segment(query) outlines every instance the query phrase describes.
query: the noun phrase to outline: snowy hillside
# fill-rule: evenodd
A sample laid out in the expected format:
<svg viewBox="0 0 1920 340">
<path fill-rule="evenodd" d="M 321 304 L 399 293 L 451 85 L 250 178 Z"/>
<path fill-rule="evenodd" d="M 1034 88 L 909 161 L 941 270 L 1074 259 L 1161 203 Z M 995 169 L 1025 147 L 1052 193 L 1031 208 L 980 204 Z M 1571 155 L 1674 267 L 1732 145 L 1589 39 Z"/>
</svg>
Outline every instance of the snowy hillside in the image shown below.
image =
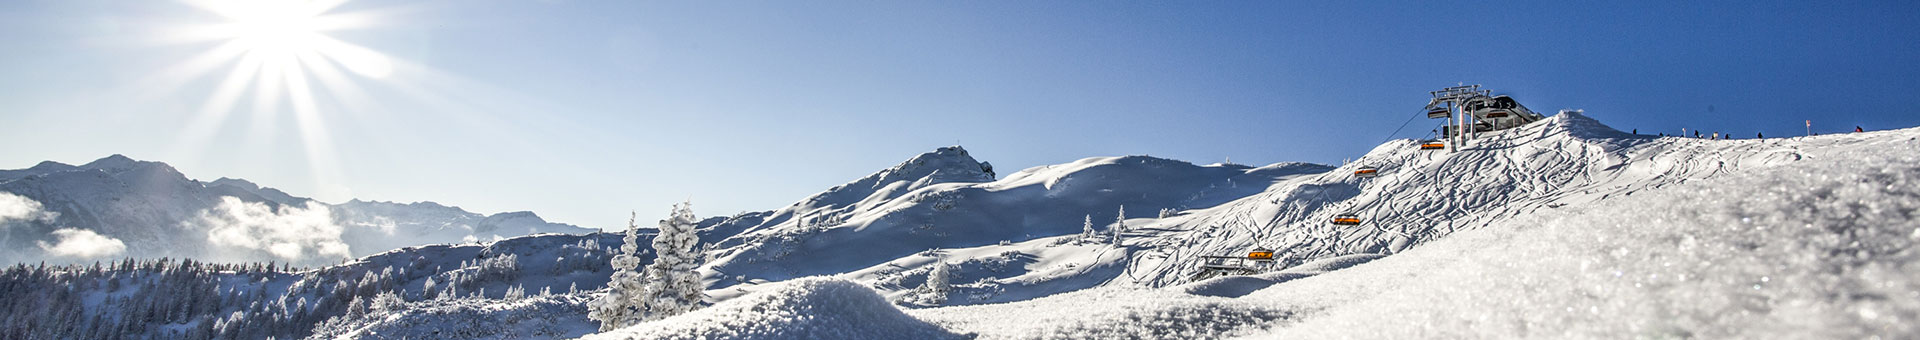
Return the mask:
<svg viewBox="0 0 1920 340">
<path fill-rule="evenodd" d="M 1356 338 L 1677 337 L 1908 338 L 1920 335 L 1920 280 L 1915 280 L 1920 209 L 1920 129 L 1767 140 L 1659 138 L 1621 133 L 1581 114 L 1563 114 L 1528 126 L 1482 135 L 1458 152 L 1418 150 L 1414 141 L 1392 141 L 1341 167 L 1294 163 L 1265 166 L 1201 165 L 1141 156 L 1091 158 L 996 176 L 960 147 L 941 148 L 779 209 L 700 220 L 709 307 L 694 312 L 599 334 L 584 305 L 606 291 L 612 252 L 624 242 L 617 234 L 539 235 L 475 243 L 408 247 L 304 272 L 179 264 L 117 264 L 108 268 L 15 266 L 0 277 L 41 302 L 7 305 L 11 312 L 46 305 L 85 321 L 90 301 L 145 307 L 113 309 L 164 316 L 143 323 L 122 318 L 80 322 L 123 334 L 254 337 L 519 339 L 524 338 L 1155 338 L 1281 337 Z M 445 230 L 453 224 L 382 222 L 440 221 L 458 209 L 431 204 L 351 202 L 337 206 L 354 223 L 405 230 Z M 1202 255 L 1244 255 L 1256 246 L 1276 250 L 1275 263 L 1246 276 L 1204 271 Z M 480 232 L 542 222 L 531 215 L 507 214 L 458 222 Z M 0 334 L 77 334 L 31 328 L 46 322 L 6 319 Z M 182 311 L 156 293 L 179 290 L 208 301 Z M 46 216 L 0 211 L 14 223 L 45 223 Z M 1329 224 L 1332 216 L 1358 214 L 1358 225 Z M 927 288 L 940 267 L 949 286 Z M 1361 167 L 1378 167 L 1378 177 L 1355 177 Z M 255 192 L 262 205 L 285 204 Z"/>
<path fill-rule="evenodd" d="M 705 228 L 711 230 L 742 230 L 717 241 L 709 253 L 716 257 L 708 269 L 715 288 L 727 288 L 740 283 L 778 281 L 807 276 L 855 272 L 862 274 L 862 281 L 896 290 L 912 286 L 904 270 L 929 263 L 930 255 L 949 254 L 953 248 L 982 249 L 967 252 L 993 258 L 1012 248 L 1035 249 L 1043 246 L 1004 247 L 1000 245 L 1081 233 L 1083 220 L 1112 221 L 1123 205 L 1131 218 L 1156 217 L 1159 213 L 1210 207 L 1261 192 L 1280 180 L 1328 170 L 1325 166 L 1290 162 L 1257 168 L 1232 165 L 1199 166 L 1184 162 L 1141 156 L 1087 158 L 1072 163 L 1027 169 L 994 181 L 981 172 L 979 163 L 958 147 L 948 147 L 915 157 L 897 166 L 810 197 L 784 209 L 728 220 Z M 985 297 L 967 303 L 1020 299 L 1088 287 L 1105 281 L 1085 275 L 1051 272 L 1023 275 L 1033 254 L 1015 255 L 986 266 L 1002 270 L 990 276 L 1013 280 L 1004 283 L 1038 290 L 1015 292 L 1005 298 Z M 986 274 L 964 269 L 962 279 L 975 280 Z M 1099 251 L 1096 246 L 1067 253 L 1080 254 Z M 1052 262 L 1059 257 L 1047 257 L 1045 265 L 1071 265 Z M 1048 246 L 1060 240 L 1046 240 Z"/>
<path fill-rule="evenodd" d="M 956 286 L 947 304 L 1016 301 L 1004 304 L 910 310 L 909 314 L 957 332 L 995 337 L 1112 337 L 1184 338 L 1258 334 L 1303 320 L 1332 323 L 1343 319 L 1312 319 L 1329 310 L 1350 310 L 1355 323 L 1326 327 L 1282 328 L 1271 331 L 1312 335 L 1382 331 L 1362 338 L 1442 335 L 1503 337 L 1567 333 L 1530 332 L 1528 322 L 1563 322 L 1552 329 L 1590 336 L 1629 334 L 1735 334 L 1742 323 L 1713 318 L 1714 313 L 1768 312 L 1770 300 L 1752 300 L 1708 308 L 1686 300 L 1698 297 L 1721 302 L 1719 295 L 1672 296 L 1646 285 L 1660 278 L 1750 282 L 1737 272 L 1765 270 L 1764 260 L 1745 259 L 1754 269 L 1718 270 L 1712 259 L 1683 274 L 1669 268 L 1677 258 L 1726 258 L 1737 255 L 1694 253 L 1684 230 L 1718 230 L 1733 221 L 1773 220 L 1781 226 L 1815 226 L 1823 240 L 1801 246 L 1795 235 L 1744 234 L 1737 229 L 1720 232 L 1723 244 L 1778 238 L 1804 252 L 1757 255 L 1803 256 L 1803 260 L 1772 259 L 1808 273 L 1803 292 L 1860 290 L 1866 297 L 1914 295 L 1912 279 L 1883 276 L 1912 266 L 1915 197 L 1907 192 L 1916 174 L 1916 130 L 1807 138 L 1727 141 L 1637 136 L 1616 131 L 1580 114 L 1565 114 L 1527 127 L 1481 136 L 1459 153 L 1417 150 L 1411 141 L 1393 141 L 1336 170 L 1275 179 L 1258 192 L 1214 206 L 1201 206 L 1162 218 L 1130 218 L 1122 249 L 1087 243 L 1068 233 L 1074 221 L 1058 222 L 1049 235 L 969 248 L 960 243 L 835 276 L 863 283 L 907 306 L 934 262 L 955 266 Z M 1627 275 L 1625 268 L 1603 273 L 1591 266 L 1608 263 L 1654 267 L 1637 280 L 1634 322 L 1660 324 L 1636 331 L 1606 332 L 1609 319 L 1538 319 L 1524 310 L 1554 303 L 1555 297 L 1518 297 L 1536 290 L 1579 286 L 1569 279 L 1554 287 L 1537 282 L 1553 275 Z M 1563 225 L 1577 236 L 1552 236 L 1552 242 L 1476 244 L 1465 247 L 1488 255 L 1487 265 L 1461 274 L 1428 270 L 1450 262 L 1457 252 L 1399 257 L 1452 241 L 1454 233 L 1499 234 L 1543 224 Z M 1915 334 L 1895 321 L 1917 312 L 1911 304 L 1854 303 L 1851 298 L 1797 296 L 1813 310 L 1867 306 L 1873 310 L 1811 326 L 1837 334 Z M 1200 271 L 1200 256 L 1241 254 L 1257 246 L 1280 250 L 1274 272 L 1190 283 Z M 1487 316 L 1508 318 L 1513 326 L 1482 327 L 1449 304 L 1415 304 L 1371 298 L 1394 289 L 1412 290 L 1441 302 L 1503 305 L 1514 312 Z M 678 316 L 618 333 L 679 338 L 721 331 Z M 1446 322 L 1458 332 L 1439 332 L 1372 313 L 1383 305 L 1413 307 L 1414 315 Z M 1833 203 L 1772 201 L 1762 210 L 1744 210 L 1738 200 L 1704 207 L 1685 199 L 1763 199 L 1803 188 L 1817 193 L 1785 196 Z M 1801 214 L 1820 216 L 1825 209 L 1874 211 L 1880 219 L 1871 223 L 1829 219 L 1802 220 Z M 1578 267 L 1502 273 L 1516 257 Z M 1689 287 L 1701 294 L 1744 296 L 1751 284 Z M 1818 195 L 1819 187 L 1903 188 L 1838 197 Z M 1880 246 L 1854 251 L 1864 229 L 1884 225 Z M 717 297 L 789 294 L 772 284 L 765 294 L 738 287 L 709 292 Z M 1070 281 L 1101 287 L 1048 296 L 1062 290 L 1035 283 Z M 1424 261 L 1366 278 L 1338 278 L 1401 262 Z M 1413 272 L 1481 284 L 1423 285 Z M 1364 220 L 1359 226 L 1334 226 L 1327 221 L 1340 213 L 1357 213 Z M 1631 238 L 1649 217 L 1661 238 Z M 1665 255 L 1629 255 L 1647 251 L 1644 240 L 1663 240 Z M 1015 175 L 996 182 L 955 186 L 998 187 L 1033 179 Z M 1842 288 L 1824 282 L 1881 282 L 1894 286 Z M 1382 176 L 1356 179 L 1352 172 L 1362 166 L 1380 167 Z M 1617 236 L 1581 228 L 1587 221 L 1611 224 Z M 1552 256 L 1571 241 L 1592 252 Z M 1675 310 L 1692 310 L 1693 320 L 1669 320 Z M 1747 219 L 1690 215 L 1704 210 Z M 1869 270 L 1819 274 L 1836 266 Z M 1749 194 L 1708 189 L 1727 187 L 1759 191 Z M 1538 252 L 1510 255 L 1506 249 L 1527 247 Z M 1365 307 L 1335 308 L 1356 301 L 1372 301 Z M 1532 290 L 1485 289 L 1518 285 Z M 1575 288 L 1563 294 L 1598 294 Z M 1753 249 L 1713 248 L 1724 253 Z M 1510 280 L 1496 285 L 1488 276 Z"/>
<path fill-rule="evenodd" d="M 209 182 L 192 180 L 165 163 L 133 160 L 116 154 L 78 167 L 49 161 L 27 169 L 0 171 L 0 190 L 10 210 L 32 207 L 34 218 L 1 218 L 0 263 L 28 262 L 81 263 L 125 257 L 152 258 L 160 257 L 193 258 L 210 261 L 270 261 L 324 264 L 406 246 L 479 241 L 542 233 L 585 233 L 593 230 L 544 221 L 530 212 L 510 212 L 487 216 L 429 202 L 407 204 L 355 201 L 337 205 L 326 204 L 239 179 L 222 178 Z"/>
<path fill-rule="evenodd" d="M 1913 321 L 1920 320 L 1920 281 L 1910 273 L 1919 268 L 1920 219 L 1920 128 L 1897 131 L 1763 141 L 1712 141 L 1661 138 L 1642 146 L 1665 149 L 1683 145 L 1710 155 L 1738 156 L 1738 150 L 1794 150 L 1802 161 L 1750 164 L 1743 170 L 1615 195 L 1607 199 L 1490 220 L 1486 225 L 1357 265 L 1343 257 L 1264 275 L 1222 278 L 1168 289 L 1106 287 L 1010 304 L 914 310 L 910 314 L 958 332 L 976 332 L 989 338 L 1086 337 L 1120 334 L 1149 338 L 1243 336 L 1255 338 L 1616 338 L 1627 337 L 1784 338 L 1910 338 L 1920 334 Z M 1172 336 L 1154 325 L 1210 325 L 1206 331 Z M 1061 310 L 1074 310 L 1080 315 L 1057 315 Z M 1718 158 L 1695 159 L 1717 165 Z"/>
</svg>

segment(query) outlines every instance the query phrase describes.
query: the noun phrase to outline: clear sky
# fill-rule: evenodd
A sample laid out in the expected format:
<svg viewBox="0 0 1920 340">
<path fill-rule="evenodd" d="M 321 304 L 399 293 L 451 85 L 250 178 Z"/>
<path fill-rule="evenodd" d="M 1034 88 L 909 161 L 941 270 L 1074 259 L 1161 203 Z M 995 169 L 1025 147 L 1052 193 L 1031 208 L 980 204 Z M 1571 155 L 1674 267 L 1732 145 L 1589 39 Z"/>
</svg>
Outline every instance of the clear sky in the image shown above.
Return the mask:
<svg viewBox="0 0 1920 340">
<path fill-rule="evenodd" d="M 628 211 L 664 216 L 672 202 L 690 199 L 701 216 L 774 209 L 941 146 L 958 143 L 1004 172 L 1096 156 L 1144 154 L 1203 163 L 1337 162 L 1364 154 L 1419 111 L 1429 91 L 1463 82 L 1485 85 L 1543 113 L 1576 107 L 1617 128 L 1648 133 L 1701 129 L 1745 137 L 1798 135 L 1809 118 L 1819 132 L 1920 126 L 1920 1 L 1378 2 L 1211 1 L 1207 2 L 1037 1 L 347 1 L 314 16 L 283 11 L 269 0 L 247 3 L 73 0 L 0 1 L 0 169 L 25 168 L 45 159 L 77 164 L 115 153 L 170 163 L 196 179 L 238 177 L 334 203 L 353 198 L 405 202 L 429 200 L 487 213 L 530 209 L 555 222 L 621 228 Z M 1395 138 L 1421 138 L 1439 122 L 1420 118 Z"/>
</svg>

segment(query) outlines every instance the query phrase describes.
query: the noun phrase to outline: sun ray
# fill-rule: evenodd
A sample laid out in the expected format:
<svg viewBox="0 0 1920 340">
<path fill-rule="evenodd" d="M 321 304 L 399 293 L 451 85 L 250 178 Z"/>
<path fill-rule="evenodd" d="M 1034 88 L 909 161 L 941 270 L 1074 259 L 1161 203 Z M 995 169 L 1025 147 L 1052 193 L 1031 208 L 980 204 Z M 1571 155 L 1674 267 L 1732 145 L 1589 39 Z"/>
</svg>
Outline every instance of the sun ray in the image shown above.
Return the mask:
<svg viewBox="0 0 1920 340">
<path fill-rule="evenodd" d="M 348 113 L 363 112 L 371 108 L 365 105 L 370 102 L 368 95 L 352 82 L 350 78 L 331 62 L 317 52 L 310 51 L 301 55 L 302 60 L 317 60 L 305 64 L 312 78 L 323 88 L 324 92 L 335 98 L 337 102 L 345 108 Z"/>
<path fill-rule="evenodd" d="M 214 72 L 223 66 L 230 65 L 247 55 L 248 51 L 243 44 L 233 41 L 226 41 L 212 48 L 189 57 L 185 60 L 166 68 L 161 72 L 141 78 L 137 84 L 142 88 L 160 90 L 151 92 L 150 96 L 159 96 L 171 94 L 191 82 Z"/>
<path fill-rule="evenodd" d="M 212 94 L 200 107 L 181 135 L 183 140 L 175 146 L 189 157 L 197 157 L 197 152 L 192 151 L 202 149 L 223 124 L 246 90 L 252 79 L 257 78 L 263 59 L 249 55 L 241 57 L 227 75 L 215 88 Z"/>
<path fill-rule="evenodd" d="M 362 47 L 350 44 L 328 37 L 321 36 L 317 38 L 313 43 L 317 46 L 316 51 L 330 59 L 341 64 L 351 71 L 361 75 L 377 79 L 391 75 L 393 71 L 393 66 L 389 58 L 378 52 Z"/>
<path fill-rule="evenodd" d="M 203 148 L 239 114 L 251 122 L 244 128 L 246 152 L 265 152 L 282 137 L 281 115 L 290 115 L 300 148 L 319 190 L 341 189 L 342 174 L 328 123 L 339 123 L 339 109 L 364 110 L 371 101 L 358 82 L 365 80 L 392 81 L 397 61 L 381 52 L 328 36 L 327 32 L 367 27 L 379 19 L 379 12 L 332 13 L 348 0 L 186 0 L 187 4 L 221 18 L 223 22 L 188 26 L 163 32 L 161 40 L 168 43 L 199 43 L 219 40 L 211 48 L 192 55 L 141 82 L 163 95 L 210 76 L 217 77 L 205 102 L 191 116 L 175 147 L 191 151 Z M 223 66 L 230 67 L 222 76 L 217 70 Z"/>
<path fill-rule="evenodd" d="M 314 101 L 312 90 L 303 71 L 299 68 L 288 68 L 285 79 L 291 105 L 312 176 L 317 188 L 325 188 L 331 183 L 336 183 L 339 179 L 338 171 L 325 124 L 320 117 L 318 104 Z"/>
</svg>

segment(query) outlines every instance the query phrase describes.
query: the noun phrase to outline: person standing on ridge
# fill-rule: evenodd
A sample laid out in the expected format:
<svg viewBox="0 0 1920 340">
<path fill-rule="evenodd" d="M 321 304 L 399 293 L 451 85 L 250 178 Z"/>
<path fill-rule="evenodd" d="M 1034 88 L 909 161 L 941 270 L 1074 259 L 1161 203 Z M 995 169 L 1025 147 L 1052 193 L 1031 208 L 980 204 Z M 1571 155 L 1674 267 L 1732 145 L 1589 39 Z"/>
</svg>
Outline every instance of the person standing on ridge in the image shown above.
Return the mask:
<svg viewBox="0 0 1920 340">
<path fill-rule="evenodd" d="M 1863 132 L 1863 130 L 1860 126 L 1856 126 L 1856 133 Z"/>
</svg>

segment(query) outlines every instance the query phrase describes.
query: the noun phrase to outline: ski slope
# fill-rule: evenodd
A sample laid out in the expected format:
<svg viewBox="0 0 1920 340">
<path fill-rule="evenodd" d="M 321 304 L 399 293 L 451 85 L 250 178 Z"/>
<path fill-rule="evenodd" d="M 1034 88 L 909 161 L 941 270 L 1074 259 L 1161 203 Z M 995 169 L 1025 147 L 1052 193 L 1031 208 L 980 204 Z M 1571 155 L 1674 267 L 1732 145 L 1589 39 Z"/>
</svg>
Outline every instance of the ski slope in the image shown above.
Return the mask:
<svg viewBox="0 0 1920 340">
<path fill-rule="evenodd" d="M 128 273 L 19 269 L 37 286 L 65 280 L 121 280 L 71 284 L 82 302 L 148 294 L 149 286 L 224 298 L 209 315 L 176 315 L 126 334 L 165 336 L 166 332 L 318 338 L 807 338 L 1116 338 L 1176 339 L 1240 337 L 1382 338 L 1663 337 L 1910 338 L 1920 334 L 1920 285 L 1911 274 L 1920 268 L 1912 243 L 1920 240 L 1920 129 L 1765 140 L 1710 140 L 1625 135 L 1581 114 L 1564 114 L 1516 129 L 1484 134 L 1458 152 L 1416 150 L 1414 140 L 1389 141 L 1349 164 L 1201 165 L 1142 156 L 1096 157 L 994 177 L 960 147 L 942 148 L 775 210 L 707 218 L 698 224 L 709 260 L 702 270 L 712 305 L 697 312 L 599 334 L 583 305 L 605 291 L 610 253 L 624 242 L 618 234 L 538 235 L 470 243 L 406 247 L 304 272 L 248 269 L 226 272 L 153 270 Z M 1254 246 L 1276 249 L 1278 264 L 1262 274 L 1201 278 L 1200 256 L 1243 254 Z M 951 268 L 947 293 L 920 289 L 937 263 Z M 1350 211 L 1364 218 L 1358 226 L 1331 226 L 1329 217 Z M 1379 177 L 1355 178 L 1351 172 L 1367 165 L 1381 168 Z M 1080 235 L 1089 218 L 1098 236 Z M 1119 245 L 1107 237 L 1121 228 Z"/>
<path fill-rule="evenodd" d="M 1114 333 L 1147 338 L 1228 337 L 1269 338 L 1620 338 L 1624 337 L 1785 338 L 1909 338 L 1920 334 L 1920 279 L 1911 274 L 1920 266 L 1920 160 L 1920 130 L 1908 130 L 1788 140 L 1771 145 L 1795 149 L 1803 161 L 1787 163 L 1752 163 L 1744 170 L 1643 189 L 1627 195 L 1491 221 L 1486 225 L 1377 259 L 1333 258 L 1283 271 L 1254 276 L 1220 278 L 1169 289 L 1105 287 L 1016 303 L 914 310 L 911 315 L 958 330 L 977 332 L 989 338 L 1101 338 Z M 1211 324 L 1215 333 L 1165 335 L 1151 324 Z M 1186 304 L 1209 303 L 1209 313 L 1192 313 Z M 1222 316 L 1264 314 L 1275 317 L 1255 320 Z M 1733 140 L 1721 152 L 1752 147 Z M 1058 317 L 1060 310 L 1071 310 L 1088 317 Z"/>
<path fill-rule="evenodd" d="M 1332 171 L 1284 182 L 1270 190 L 1232 203 L 1148 224 L 1147 230 L 1164 231 L 1140 240 L 1146 251 L 1131 259 L 1130 280 L 1156 287 L 1184 283 L 1198 271 L 1199 256 L 1241 254 L 1255 247 L 1274 248 L 1282 267 L 1330 257 L 1355 254 L 1389 254 L 1461 231 L 1483 227 L 1496 221 L 1525 216 L 1552 208 L 1583 205 L 1611 198 L 1756 168 L 1779 166 L 1807 157 L 1799 149 L 1805 143 L 1790 139 L 1752 140 L 1710 140 L 1637 136 L 1614 130 L 1582 114 L 1569 112 L 1525 127 L 1483 134 L 1457 152 L 1418 149 L 1416 140 L 1387 142 L 1361 158 Z M 1329 223 L 1334 214 L 1356 213 L 1364 222 L 1356 226 L 1336 226 Z M 1352 172 L 1364 166 L 1379 167 L 1379 177 L 1357 179 Z"/>
<path fill-rule="evenodd" d="M 1365 338 L 1476 337 L 1764 336 L 1776 331 L 1815 337 L 1913 334 L 1915 282 L 1907 273 L 1914 268 L 1916 177 L 1920 177 L 1920 130 L 1765 140 L 1709 140 L 1637 136 L 1621 133 L 1580 114 L 1563 114 L 1532 126 L 1484 135 L 1458 153 L 1417 151 L 1410 141 L 1393 141 L 1334 171 L 1275 180 L 1265 191 L 1215 206 L 1185 211 L 1168 218 L 1135 218 L 1122 257 L 1106 256 L 1096 249 L 1076 249 L 1078 254 L 1045 256 L 1050 248 L 1081 247 L 1067 235 L 1016 243 L 944 250 L 947 263 L 964 263 L 1011 252 L 1027 272 L 1084 273 L 1106 281 L 1094 288 L 1004 303 L 907 310 L 908 314 L 957 332 L 993 338 L 1175 338 L 1249 336 Z M 1290 270 L 1190 283 L 1199 255 L 1240 253 L 1256 245 L 1280 249 Z M 1331 215 L 1351 211 L 1366 216 L 1361 226 L 1337 227 L 1325 223 Z M 909 273 L 938 254 L 888 263 L 893 273 Z M 1353 179 L 1351 169 L 1368 165 L 1382 167 L 1382 177 Z M 1000 283 L 990 270 L 962 270 L 959 276 Z M 873 279 L 865 270 L 837 276 L 860 281 Z M 1078 266 L 1047 265 L 1062 258 Z"/>
</svg>

